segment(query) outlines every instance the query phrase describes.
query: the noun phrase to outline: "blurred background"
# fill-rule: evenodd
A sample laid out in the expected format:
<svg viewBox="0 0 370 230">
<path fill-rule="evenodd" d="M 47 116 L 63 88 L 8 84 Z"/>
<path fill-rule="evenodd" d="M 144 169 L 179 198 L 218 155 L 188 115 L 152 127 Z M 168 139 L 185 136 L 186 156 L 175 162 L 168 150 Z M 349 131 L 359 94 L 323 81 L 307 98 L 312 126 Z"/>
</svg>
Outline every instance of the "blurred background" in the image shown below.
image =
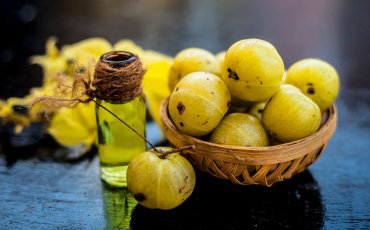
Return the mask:
<svg viewBox="0 0 370 230">
<path fill-rule="evenodd" d="M 347 90 L 370 89 L 370 13 L 370 2 L 366 0 L 347 1 L 343 0 L 299 0 L 295 1 L 281 0 L 270 1 L 244 0 L 205 0 L 201 1 L 191 0 L 154 0 L 150 1 L 138 0 L 85 1 L 25 0 L 16 1 L 1 0 L 0 11 L 2 33 L 0 47 L 0 98 L 4 99 L 13 96 L 21 97 L 27 94 L 30 87 L 42 85 L 42 69 L 38 66 L 29 64 L 29 57 L 38 54 L 45 54 L 45 42 L 51 35 L 58 38 L 58 47 L 92 37 L 102 37 L 113 43 L 121 39 L 131 39 L 145 49 L 152 49 L 173 56 L 182 49 L 188 47 L 200 47 L 215 53 L 226 49 L 237 40 L 253 37 L 264 39 L 274 44 L 285 62 L 286 68 L 299 59 L 311 57 L 324 59 L 336 67 L 341 77 L 341 90 L 340 97 L 345 98 Z"/>
</svg>

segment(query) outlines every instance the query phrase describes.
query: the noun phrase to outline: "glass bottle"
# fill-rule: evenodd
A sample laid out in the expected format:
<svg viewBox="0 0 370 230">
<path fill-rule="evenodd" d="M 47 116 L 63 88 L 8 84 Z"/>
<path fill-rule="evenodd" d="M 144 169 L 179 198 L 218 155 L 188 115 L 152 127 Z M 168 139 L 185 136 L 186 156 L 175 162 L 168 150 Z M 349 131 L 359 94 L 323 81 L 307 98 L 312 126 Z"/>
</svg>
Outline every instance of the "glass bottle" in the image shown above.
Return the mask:
<svg viewBox="0 0 370 230">
<path fill-rule="evenodd" d="M 145 137 L 146 113 L 145 98 L 140 89 L 140 93 L 131 98 L 120 100 L 109 100 L 109 98 L 100 98 L 96 96 L 97 105 L 96 106 L 96 115 L 98 131 L 98 150 L 99 154 L 101 179 L 109 185 L 115 187 L 126 187 L 126 171 L 130 160 L 136 155 L 142 152 L 146 151 L 146 142 L 142 138 L 111 114 L 101 107 L 103 106 L 128 124 L 132 128 Z M 100 63 L 111 68 L 108 73 L 115 70 L 119 72 L 121 68 L 127 68 L 136 61 L 138 57 L 128 52 L 118 51 L 114 51 L 102 55 L 97 65 Z M 137 87 L 141 87 L 141 82 L 142 76 L 138 76 L 135 80 L 140 81 Z M 103 78 L 106 76 L 97 76 L 96 70 L 94 78 Z M 125 87 L 120 87 L 120 90 L 125 90 Z M 124 78 L 127 76 L 118 76 Z"/>
</svg>

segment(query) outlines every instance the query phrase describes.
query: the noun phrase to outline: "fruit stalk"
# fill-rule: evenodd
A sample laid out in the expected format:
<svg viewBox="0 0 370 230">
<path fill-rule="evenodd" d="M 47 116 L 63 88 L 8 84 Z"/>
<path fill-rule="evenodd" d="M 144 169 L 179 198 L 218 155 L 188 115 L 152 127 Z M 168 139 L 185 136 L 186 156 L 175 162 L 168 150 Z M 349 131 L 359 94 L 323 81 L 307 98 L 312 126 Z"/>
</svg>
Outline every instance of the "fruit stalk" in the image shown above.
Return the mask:
<svg viewBox="0 0 370 230">
<path fill-rule="evenodd" d="M 154 151 L 161 154 L 159 157 L 159 158 L 164 159 L 168 156 L 167 155 L 171 154 L 172 153 L 180 152 L 191 149 L 195 149 L 195 146 L 193 145 L 188 145 L 190 146 L 186 146 L 175 148 L 170 150 L 166 150 L 166 151 L 160 149 L 160 150 L 153 148 Z"/>
</svg>

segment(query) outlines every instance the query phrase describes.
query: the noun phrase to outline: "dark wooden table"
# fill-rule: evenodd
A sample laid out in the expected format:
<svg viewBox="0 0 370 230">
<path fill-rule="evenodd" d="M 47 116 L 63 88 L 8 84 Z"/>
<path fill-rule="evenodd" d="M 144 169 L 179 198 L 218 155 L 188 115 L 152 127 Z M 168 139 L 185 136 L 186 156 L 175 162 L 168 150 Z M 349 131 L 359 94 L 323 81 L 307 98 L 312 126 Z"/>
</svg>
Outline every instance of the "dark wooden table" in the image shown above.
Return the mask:
<svg viewBox="0 0 370 230">
<path fill-rule="evenodd" d="M 1 1 L 2 28 L 6 31 L 16 30 L 2 37 L 0 61 L 1 73 L 0 97 L 24 96 L 30 87 L 41 83 L 41 71 L 34 66 L 29 66 L 26 59 L 31 55 L 43 53 L 45 40 L 51 35 L 57 36 L 61 45 L 76 42 L 86 37 L 101 36 L 114 42 L 122 38 L 131 38 L 142 46 L 173 55 L 183 47 L 196 46 L 216 52 L 224 49 L 237 40 L 247 37 L 260 37 L 275 44 L 288 67 L 296 60 L 307 57 L 317 57 L 328 61 L 336 67 L 341 77 L 341 91 L 336 103 L 338 108 L 338 127 L 323 155 L 306 171 L 270 188 L 251 186 L 239 186 L 216 178 L 197 170 L 197 183 L 194 193 L 184 204 L 170 211 L 149 210 L 137 204 L 125 190 L 113 190 L 103 186 L 99 176 L 99 164 L 95 150 L 80 160 L 69 154 L 48 136 L 39 131 L 42 124 L 35 124 L 20 135 L 11 134 L 9 126 L 0 126 L 0 229 L 126 229 L 129 225 L 133 229 L 370 229 L 370 37 L 370 4 L 366 1 L 274 1 L 182 1 L 158 0 L 149 2 L 139 1 L 113 1 L 101 3 L 95 2 L 31 0 L 27 1 Z M 157 143 L 165 143 L 157 128 L 150 123 L 148 131 L 149 138 Z"/>
</svg>

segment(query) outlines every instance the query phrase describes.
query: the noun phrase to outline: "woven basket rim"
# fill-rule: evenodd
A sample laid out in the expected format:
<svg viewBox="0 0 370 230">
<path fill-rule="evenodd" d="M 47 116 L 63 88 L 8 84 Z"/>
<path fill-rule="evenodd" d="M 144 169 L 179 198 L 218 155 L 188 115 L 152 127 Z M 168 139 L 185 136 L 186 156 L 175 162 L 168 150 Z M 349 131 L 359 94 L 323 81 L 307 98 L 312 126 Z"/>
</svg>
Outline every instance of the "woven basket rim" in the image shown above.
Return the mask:
<svg viewBox="0 0 370 230">
<path fill-rule="evenodd" d="M 263 147 L 252 147 L 224 145 L 208 142 L 186 134 L 177 128 L 170 117 L 168 110 L 169 96 L 162 101 L 160 109 L 160 113 L 162 121 L 162 130 L 169 141 L 177 147 L 189 145 L 194 145 L 196 149 L 187 151 L 188 154 L 203 155 L 214 159 L 242 164 L 260 165 L 280 163 L 296 159 L 319 149 L 324 148 L 334 133 L 337 125 L 337 111 L 335 103 L 326 111 L 326 116 L 323 116 L 324 120 L 322 124 L 317 132 L 307 137 L 291 142 Z"/>
</svg>

